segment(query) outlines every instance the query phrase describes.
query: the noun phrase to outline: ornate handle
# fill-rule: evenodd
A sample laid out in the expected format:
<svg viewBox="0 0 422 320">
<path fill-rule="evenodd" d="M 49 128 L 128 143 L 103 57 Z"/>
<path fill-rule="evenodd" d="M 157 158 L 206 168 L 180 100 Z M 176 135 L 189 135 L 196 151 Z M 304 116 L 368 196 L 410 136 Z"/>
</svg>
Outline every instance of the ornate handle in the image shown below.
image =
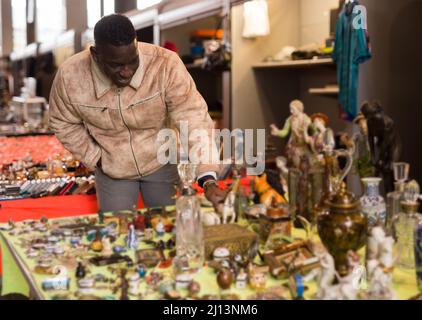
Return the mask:
<svg viewBox="0 0 422 320">
<path fill-rule="evenodd" d="M 341 157 L 345 157 L 347 160 L 345 168 L 341 171 L 340 176 L 339 183 L 341 184 L 351 170 L 353 165 L 353 159 L 352 155 L 348 150 L 344 149 L 338 149 L 340 150 L 335 150 L 334 156 L 338 163 L 338 158 Z"/>
</svg>

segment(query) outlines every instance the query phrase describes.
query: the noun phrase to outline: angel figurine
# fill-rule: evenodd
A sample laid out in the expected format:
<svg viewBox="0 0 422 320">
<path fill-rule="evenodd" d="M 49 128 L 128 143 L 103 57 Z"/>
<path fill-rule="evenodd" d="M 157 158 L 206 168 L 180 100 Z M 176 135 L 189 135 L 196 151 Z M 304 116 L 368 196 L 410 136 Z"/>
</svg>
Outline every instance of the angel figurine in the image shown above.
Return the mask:
<svg viewBox="0 0 422 320">
<path fill-rule="evenodd" d="M 291 116 L 286 121 L 282 130 L 281 130 L 274 124 L 271 125 L 271 134 L 276 137 L 285 138 L 290 134 L 290 137 L 286 147 L 286 151 L 289 164 L 295 168 L 299 168 L 302 156 L 306 156 L 310 157 L 312 153 L 309 143 L 311 139 L 309 136 L 308 131 L 311 124 L 311 120 L 308 115 L 305 114 L 303 103 L 299 100 L 295 100 L 290 103 L 290 108 Z"/>
</svg>

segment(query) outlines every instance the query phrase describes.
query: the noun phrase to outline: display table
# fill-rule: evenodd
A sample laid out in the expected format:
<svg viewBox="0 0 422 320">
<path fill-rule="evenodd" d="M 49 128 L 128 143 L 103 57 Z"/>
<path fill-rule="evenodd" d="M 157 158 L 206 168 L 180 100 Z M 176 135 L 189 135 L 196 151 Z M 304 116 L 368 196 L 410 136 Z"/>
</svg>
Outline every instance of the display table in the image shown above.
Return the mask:
<svg viewBox="0 0 422 320">
<path fill-rule="evenodd" d="M 22 244 L 22 240 L 41 233 L 31 233 L 15 236 L 6 231 L 0 231 L 0 240 L 3 253 L 3 294 L 14 293 L 21 293 L 36 299 L 55 299 L 60 298 L 77 299 L 76 293 L 78 289 L 75 274 L 75 269 L 69 269 L 70 285 L 70 290 L 66 292 L 44 291 L 42 287 L 42 281 L 53 276 L 42 275 L 35 273 L 36 259 L 27 258 L 26 249 Z M 395 269 L 393 277 L 393 286 L 399 299 L 408 299 L 418 294 L 415 271 L 407 271 Z M 217 284 L 215 271 L 206 265 L 203 270 L 193 278 L 201 285 L 200 296 L 209 295 L 219 297 L 220 291 Z M 147 286 L 145 280 L 141 280 L 139 288 L 139 296 L 130 296 L 131 299 L 161 299 L 161 295 Z M 100 289 L 96 289 L 93 293 L 94 296 L 109 300 L 119 299 L 119 292 L 114 295 L 108 284 L 100 284 Z M 234 284 L 225 294 L 235 294 L 241 299 L 251 298 L 256 292 L 249 288 L 237 290 Z M 89 267 L 91 275 L 101 274 L 112 279 L 117 279 L 118 275 L 112 274 L 108 267 L 95 267 L 90 263 Z M 163 275 L 165 279 L 170 279 L 174 276 L 172 267 L 165 269 L 156 268 L 147 270 L 147 275 L 154 271 Z M 312 298 L 317 290 L 316 283 L 312 281 L 306 284 L 305 298 Z M 286 280 L 275 280 L 268 275 L 267 288 L 276 287 L 282 287 Z M 51 219 L 49 223 L 56 223 L 64 224 L 75 223 L 75 218 Z M 294 237 L 304 238 L 305 234 L 303 230 L 294 230 Z M 138 249 L 153 248 L 150 244 L 140 242 Z M 129 250 L 124 254 L 129 256 L 136 263 L 134 250 Z M 125 246 L 124 236 L 120 236 L 115 244 Z M 166 241 L 173 236 L 167 232 L 161 239 Z M 84 258 L 97 255 L 90 250 Z M 179 290 L 183 297 L 187 297 L 187 290 Z M 285 298 L 290 299 L 289 291 L 285 289 Z M 175 207 L 167 207 L 166 211 L 173 211 Z M 85 219 L 98 217 L 95 215 L 85 217 Z M 240 224 L 249 225 L 245 220 Z M 165 250 L 166 257 L 170 251 Z M 85 236 L 84 243 L 88 243 Z M 260 262 L 258 256 L 256 262 Z M 54 263 L 60 264 L 59 260 Z"/>
</svg>

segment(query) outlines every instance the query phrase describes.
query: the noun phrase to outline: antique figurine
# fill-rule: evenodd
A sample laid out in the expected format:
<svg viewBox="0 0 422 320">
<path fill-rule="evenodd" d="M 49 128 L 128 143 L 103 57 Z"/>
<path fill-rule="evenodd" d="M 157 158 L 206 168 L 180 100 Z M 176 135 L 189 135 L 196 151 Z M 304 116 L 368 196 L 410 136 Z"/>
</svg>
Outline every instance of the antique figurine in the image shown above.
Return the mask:
<svg viewBox="0 0 422 320">
<path fill-rule="evenodd" d="M 254 188 L 255 192 L 259 195 L 259 202 L 267 206 L 267 207 L 276 206 L 280 204 L 285 204 L 286 202 L 283 196 L 278 193 L 267 181 L 267 175 L 263 174 L 262 176 L 255 176 L 254 181 Z"/>
<path fill-rule="evenodd" d="M 103 242 L 103 252 L 102 252 L 104 256 L 109 256 L 113 254 L 113 248 L 111 244 L 110 238 L 109 237 L 105 237 L 102 242 Z"/>
<path fill-rule="evenodd" d="M 354 151 L 354 167 L 360 178 L 370 177 L 375 174 L 375 170 L 372 159 L 371 154 L 368 137 L 368 127 L 366 117 L 360 112 L 357 117 L 354 119 L 353 123 L 357 125 L 359 129 L 359 132 L 355 134 L 352 140 L 355 148 Z"/>
<path fill-rule="evenodd" d="M 370 103 L 366 101 L 361 108 L 361 112 L 366 118 L 368 130 L 368 137 L 372 160 L 375 167 L 375 174 L 384 179 L 385 191 L 387 193 L 393 191 L 394 187 L 393 163 L 399 160 L 401 153 L 401 142 L 398 134 L 395 128 L 394 121 L 384 113 L 382 106 L 377 102 Z"/>
<path fill-rule="evenodd" d="M 156 227 L 156 232 L 158 237 L 160 237 L 164 236 L 165 232 L 165 227 L 163 221 L 160 219 L 157 224 Z"/>
<path fill-rule="evenodd" d="M 269 269 L 269 267 L 267 266 L 261 266 L 253 265 L 251 262 L 248 267 L 248 273 L 249 281 L 251 288 L 252 288 L 259 291 L 264 290 L 266 286 Z"/>
<path fill-rule="evenodd" d="M 313 135 L 309 137 L 308 142 L 311 147 L 313 154 L 311 166 L 321 166 L 323 163 L 323 154 L 327 146 L 327 136 L 334 136 L 334 135 L 331 129 L 327 127 L 329 122 L 328 116 L 322 113 L 316 113 L 311 116 L 313 131 L 314 129 Z"/>
<path fill-rule="evenodd" d="M 306 156 L 310 157 L 312 153 L 309 143 L 310 140 L 308 132 L 312 120 L 304 113 L 304 106 L 302 102 L 298 100 L 291 101 L 290 108 L 291 116 L 286 121 L 283 129 L 281 130 L 274 124 L 271 125 L 271 132 L 273 136 L 284 138 L 290 135 L 290 137 L 286 147 L 286 152 L 289 163 L 289 167 L 292 166 L 299 169 L 301 156 Z"/>
<path fill-rule="evenodd" d="M 236 288 L 239 289 L 245 289 L 247 285 L 248 276 L 246 272 L 245 272 L 243 268 L 242 268 L 238 274 L 237 273 L 236 280 Z"/>
<path fill-rule="evenodd" d="M 137 241 L 137 237 L 135 229 L 133 223 L 129 228 L 129 232 L 126 238 L 126 245 L 128 249 L 132 249 L 134 250 L 136 249 L 138 244 Z"/>
</svg>

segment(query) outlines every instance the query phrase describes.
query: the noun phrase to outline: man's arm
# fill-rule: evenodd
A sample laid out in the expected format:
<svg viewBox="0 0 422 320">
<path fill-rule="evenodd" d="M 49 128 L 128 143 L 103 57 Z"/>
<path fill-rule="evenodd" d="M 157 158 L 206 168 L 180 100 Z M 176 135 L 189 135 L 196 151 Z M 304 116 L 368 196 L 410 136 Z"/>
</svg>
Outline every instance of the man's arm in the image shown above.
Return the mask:
<svg viewBox="0 0 422 320">
<path fill-rule="evenodd" d="M 209 142 L 208 149 L 209 161 L 201 162 L 198 166 L 199 185 L 204 188 L 207 199 L 213 203 L 215 207 L 226 198 L 227 192 L 219 189 L 216 181 L 217 173 L 220 169 L 220 165 L 212 161 L 219 159 L 219 152 L 213 140 L 212 130 L 214 126 L 213 122 L 208 112 L 208 108 L 205 101 L 198 91 L 192 78 L 180 58 L 175 53 L 171 53 L 171 55 L 168 59 L 166 69 L 165 92 L 165 99 L 169 114 L 171 119 L 180 131 L 180 121 L 187 121 L 189 130 L 189 149 L 191 149 L 199 140 L 191 135 L 194 129 L 206 130 Z"/>
<path fill-rule="evenodd" d="M 213 122 L 209 115 L 207 106 L 205 101 L 198 91 L 192 78 L 180 58 L 173 52 L 167 62 L 165 88 L 165 100 L 170 118 L 181 132 L 180 121 L 187 121 L 189 130 L 189 149 L 191 150 L 194 145 L 198 143 L 199 139 L 191 135 L 195 129 L 202 130 L 207 133 L 209 142 L 207 151 L 209 155 L 208 160 L 201 162 L 198 166 L 198 177 L 212 176 L 216 177 L 215 173 L 219 172 L 220 168 L 219 164 L 212 161 L 212 156 L 217 160 L 219 156 L 219 152 L 213 140 L 212 130 L 214 126 Z"/>
<path fill-rule="evenodd" d="M 77 160 L 81 161 L 89 170 L 94 170 L 101 157 L 101 149 L 96 143 L 90 135 L 81 118 L 69 100 L 63 78 L 61 70 L 58 71 L 51 90 L 49 105 L 49 124 L 50 128 L 56 135 L 59 140 L 67 150 L 71 152 Z"/>
</svg>

